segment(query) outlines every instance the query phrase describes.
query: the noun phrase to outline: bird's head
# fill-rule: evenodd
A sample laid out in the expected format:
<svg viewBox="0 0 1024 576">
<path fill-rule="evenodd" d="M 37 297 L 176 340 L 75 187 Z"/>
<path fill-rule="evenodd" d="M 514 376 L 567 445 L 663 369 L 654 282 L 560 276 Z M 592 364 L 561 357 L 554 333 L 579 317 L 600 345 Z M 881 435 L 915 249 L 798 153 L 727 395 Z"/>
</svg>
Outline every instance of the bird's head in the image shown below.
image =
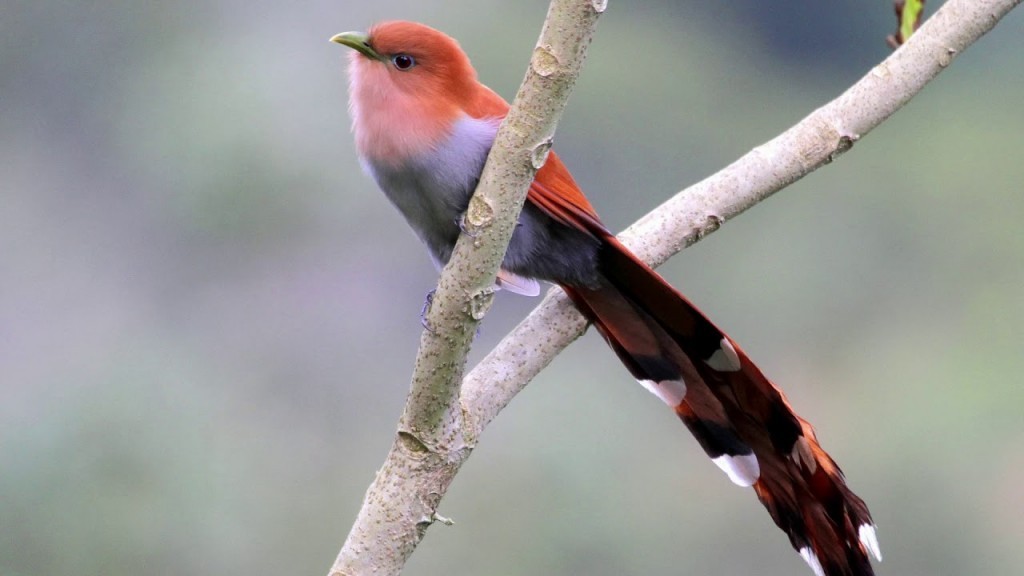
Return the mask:
<svg viewBox="0 0 1024 576">
<path fill-rule="evenodd" d="M 367 33 L 348 32 L 335 35 L 330 41 L 352 48 L 349 67 L 350 87 L 350 105 L 357 142 L 362 153 L 403 156 L 427 145 L 447 130 L 453 120 L 461 116 L 466 107 L 478 94 L 480 88 L 469 59 L 454 39 L 437 30 L 418 23 L 403 21 L 391 21 L 376 24 Z"/>
<path fill-rule="evenodd" d="M 472 95 L 476 82 L 476 74 L 468 58 L 455 40 L 441 32 L 422 24 L 404 21 L 390 21 L 376 24 L 367 33 L 349 32 L 336 35 L 330 40 L 354 49 L 350 59 L 350 70 L 354 83 L 370 83 L 376 85 L 378 91 L 396 91 L 456 101 Z"/>
</svg>

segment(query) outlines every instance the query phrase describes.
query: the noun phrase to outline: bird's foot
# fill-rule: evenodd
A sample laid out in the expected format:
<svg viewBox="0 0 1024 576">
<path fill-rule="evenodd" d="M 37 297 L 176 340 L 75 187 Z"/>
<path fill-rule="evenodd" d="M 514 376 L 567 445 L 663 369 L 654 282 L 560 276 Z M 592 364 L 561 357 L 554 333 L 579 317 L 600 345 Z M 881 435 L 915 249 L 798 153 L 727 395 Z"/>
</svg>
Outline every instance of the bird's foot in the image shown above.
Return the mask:
<svg viewBox="0 0 1024 576">
<path fill-rule="evenodd" d="M 427 318 L 427 314 L 432 304 L 434 295 L 437 289 L 432 289 L 426 294 L 420 314 L 420 322 L 424 329 L 434 334 L 433 328 L 431 327 Z"/>
</svg>

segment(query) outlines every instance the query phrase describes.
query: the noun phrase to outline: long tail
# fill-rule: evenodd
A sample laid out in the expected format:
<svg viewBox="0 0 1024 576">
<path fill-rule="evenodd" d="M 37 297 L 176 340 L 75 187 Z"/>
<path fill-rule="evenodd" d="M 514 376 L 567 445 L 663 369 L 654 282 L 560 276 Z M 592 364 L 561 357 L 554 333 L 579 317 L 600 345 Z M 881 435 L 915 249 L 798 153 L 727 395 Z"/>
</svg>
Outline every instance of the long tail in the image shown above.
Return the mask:
<svg viewBox="0 0 1024 576">
<path fill-rule="evenodd" d="M 612 237 L 607 236 L 601 253 L 600 264 L 605 283 L 597 289 L 565 288 L 577 306 L 586 314 L 636 379 L 675 410 L 709 456 L 738 486 L 751 486 L 772 517 L 817 576 L 874 576 L 868 553 L 882 560 L 873 522 L 865 503 L 847 487 L 841 470 L 817 442 L 812 425 L 795 414 L 782 392 L 773 385 L 732 340 L 715 326 L 683 296 Z"/>
</svg>

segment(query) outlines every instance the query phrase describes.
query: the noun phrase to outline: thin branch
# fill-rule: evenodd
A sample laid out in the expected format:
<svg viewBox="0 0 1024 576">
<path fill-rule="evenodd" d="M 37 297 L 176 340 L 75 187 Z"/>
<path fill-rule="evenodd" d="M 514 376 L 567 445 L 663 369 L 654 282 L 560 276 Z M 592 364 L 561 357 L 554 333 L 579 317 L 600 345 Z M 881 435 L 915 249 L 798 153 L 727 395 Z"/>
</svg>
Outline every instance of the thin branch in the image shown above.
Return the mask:
<svg viewBox="0 0 1024 576">
<path fill-rule="evenodd" d="M 722 224 L 819 167 L 834 160 L 916 95 L 927 83 L 950 65 L 954 58 L 994 27 L 996 23 L 1022 0 L 948 0 L 907 42 L 840 96 L 814 112 L 776 138 L 756 148 L 717 173 L 675 195 L 619 235 L 624 244 L 650 265 L 658 266 L 683 249 L 717 230 Z M 552 359 L 586 330 L 586 323 L 561 290 L 554 287 L 532 313 L 517 326 L 467 375 L 461 399 L 462 407 L 477 435 Z"/>
<path fill-rule="evenodd" d="M 505 405 L 557 354 L 585 331 L 586 324 L 559 289 L 552 289 L 541 304 L 468 374 L 459 393 L 457 379 L 438 384 L 425 383 L 422 408 L 409 408 L 404 415 L 396 441 L 368 491 L 364 504 L 330 575 L 397 574 L 430 525 L 438 519 L 437 506 L 480 433 Z M 625 231 L 620 237 L 638 256 L 656 266 L 685 247 L 720 228 L 721 224 L 820 166 L 835 159 L 917 93 L 967 47 L 983 35 L 1022 0 L 950 0 L 900 48 L 837 99 L 824 106 L 775 139 L 756 148 L 720 172 L 678 194 Z M 493 269 L 469 282 L 442 279 L 438 294 L 452 290 L 451 304 L 435 304 L 428 317 L 437 334 L 424 334 L 424 345 L 459 345 L 460 353 L 417 361 L 417 372 L 431 368 L 452 377 L 462 372 L 462 347 L 467 348 L 476 322 L 465 322 L 465 315 L 477 316 L 470 304 L 477 301 L 485 310 L 490 298 L 481 294 L 494 278 Z M 602 1 L 562 3 L 589 6 L 593 19 L 605 8 Z M 544 139 L 521 139 L 522 150 L 536 150 Z M 544 35 L 560 29 L 547 25 L 538 46 L 548 46 Z M 440 434 L 418 429 L 419 422 L 430 423 Z M 576 24 L 564 24 L 561 29 L 584 30 Z M 488 221 L 486 208 L 484 220 L 471 222 L 471 227 Z M 589 31 L 577 38 L 586 45 Z M 494 208 L 495 218 L 506 213 Z M 449 326 L 457 333 L 449 337 Z"/>
<path fill-rule="evenodd" d="M 496 273 L 502 261 L 535 173 L 543 164 L 550 150 L 555 128 L 581 69 L 600 12 L 587 0 L 553 0 L 524 81 L 497 135 L 463 220 L 466 233 L 461 235 L 450 259 L 442 272 L 426 318 L 428 329 L 423 332 L 412 380 L 411 390 L 399 430 L 431 451 L 453 451 L 466 445 L 467 439 L 462 438 L 462 416 L 457 407 L 465 360 L 478 325 L 493 301 Z"/>
<path fill-rule="evenodd" d="M 602 0 L 552 0 L 545 24 L 520 91 L 499 130 L 463 222 L 465 229 L 441 275 L 426 318 L 428 329 L 423 332 L 406 407 L 398 427 L 398 433 L 384 465 L 369 488 L 361 510 L 330 572 L 331 576 L 369 574 L 386 576 L 399 573 L 433 521 L 441 520 L 436 511 L 441 497 L 477 441 L 458 406 L 465 361 L 477 326 L 493 300 L 495 278 L 536 171 L 542 166 L 550 149 L 555 127 L 577 78 L 598 19 L 607 4 Z"/>
</svg>

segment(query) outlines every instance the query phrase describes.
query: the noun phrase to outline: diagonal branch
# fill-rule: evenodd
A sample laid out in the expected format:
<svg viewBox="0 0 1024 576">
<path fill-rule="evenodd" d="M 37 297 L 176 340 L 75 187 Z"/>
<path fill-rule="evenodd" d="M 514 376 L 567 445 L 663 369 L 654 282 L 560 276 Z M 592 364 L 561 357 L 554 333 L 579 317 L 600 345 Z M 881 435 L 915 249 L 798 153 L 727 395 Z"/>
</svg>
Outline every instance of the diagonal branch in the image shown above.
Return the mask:
<svg viewBox="0 0 1024 576">
<path fill-rule="evenodd" d="M 466 357 L 478 325 L 493 300 L 496 273 L 502 261 L 534 175 L 543 164 L 550 149 L 555 127 L 577 78 L 598 19 L 606 6 L 606 0 L 553 0 L 521 89 L 499 130 L 475 192 L 464 217 L 464 229 L 442 274 L 425 319 L 428 329 L 423 332 L 406 407 L 398 426 L 398 433 L 385 462 L 368 490 L 361 510 L 330 572 L 332 576 L 366 574 L 397 575 L 432 523 L 441 519 L 436 512 L 440 499 L 477 440 L 472 428 L 466 425 L 459 401 Z"/>
<path fill-rule="evenodd" d="M 423 332 L 413 375 L 410 393 L 398 432 L 429 452 L 453 451 L 472 444 L 474 439 L 463 437 L 462 417 L 458 404 L 464 365 L 477 327 L 493 301 L 496 274 L 503 259 L 535 173 L 543 164 L 551 147 L 555 128 L 581 69 L 600 11 L 590 0 L 553 0 L 524 81 L 497 135 L 462 222 L 465 233 L 461 234 L 451 257 L 442 272 L 425 319 L 428 329 Z"/>
<path fill-rule="evenodd" d="M 512 398 L 563 349 L 585 331 L 587 325 L 559 289 L 551 290 L 539 306 L 467 375 L 460 388 L 459 379 L 476 323 L 491 301 L 487 292 L 504 249 L 499 235 L 496 241 L 462 237 L 457 252 L 466 244 L 487 244 L 492 267 L 481 272 L 482 264 L 455 263 L 455 255 L 442 277 L 428 321 L 435 330 L 424 334 L 409 402 L 390 453 L 369 489 L 360 512 L 330 575 L 398 574 L 428 528 L 437 519 L 437 506 L 483 429 Z M 720 227 L 726 221 L 838 156 L 907 102 L 959 54 L 988 31 L 1022 0 L 949 0 L 904 45 L 843 94 L 768 143 L 759 146 L 718 173 L 676 195 L 625 231 L 620 238 L 640 257 L 655 266 Z M 597 16 L 604 8 L 604 0 L 553 0 L 539 46 L 556 46 L 547 34 L 563 33 L 562 38 L 575 37 L 580 62 Z M 510 210 L 488 200 L 481 215 L 467 215 L 469 229 L 483 225 L 485 235 L 502 226 L 491 221 L 508 216 Z M 490 171 L 498 148 L 512 142 L 536 166 L 537 150 L 546 151 L 545 137 L 507 140 L 501 133 L 487 165 Z M 510 194 L 516 214 L 530 180 Z M 554 24 L 558 9 L 587 18 Z M 466 281 L 449 278 L 456 269 L 475 275 Z M 532 177 L 528 167 L 517 177 Z M 531 62 L 531 71 L 538 72 L 538 62 Z"/>
<path fill-rule="evenodd" d="M 850 149 L 858 140 L 894 113 L 951 64 L 954 58 L 995 26 L 997 22 L 1022 0 L 949 0 L 902 46 L 841 95 L 815 111 L 776 138 L 756 148 L 717 173 L 680 192 L 631 226 L 618 237 L 638 256 L 653 266 L 661 265 L 673 255 L 718 229 L 722 224 Z M 468 374 L 463 385 L 462 405 L 477 435 L 553 358 L 585 331 L 586 323 L 561 290 L 554 287 L 532 313 L 517 326 Z"/>
</svg>

